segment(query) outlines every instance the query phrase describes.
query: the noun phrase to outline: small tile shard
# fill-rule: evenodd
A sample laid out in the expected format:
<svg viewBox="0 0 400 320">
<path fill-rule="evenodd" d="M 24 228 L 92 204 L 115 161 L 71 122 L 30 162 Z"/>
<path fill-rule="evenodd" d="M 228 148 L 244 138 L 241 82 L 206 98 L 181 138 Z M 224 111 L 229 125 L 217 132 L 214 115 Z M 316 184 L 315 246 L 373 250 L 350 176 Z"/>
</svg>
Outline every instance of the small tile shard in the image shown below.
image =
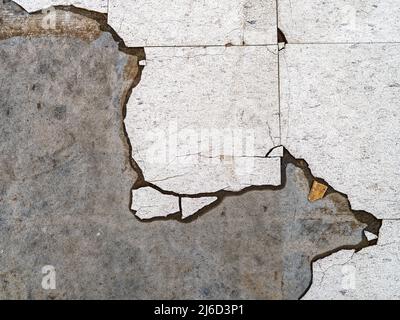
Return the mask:
<svg viewBox="0 0 400 320">
<path fill-rule="evenodd" d="M 212 203 L 218 200 L 218 198 L 216 197 L 204 197 L 200 198 L 182 198 L 181 202 L 182 206 L 182 218 L 184 219 L 197 213 L 198 211 Z"/>
<path fill-rule="evenodd" d="M 136 216 L 143 220 L 147 219 L 151 219 L 155 217 L 165 217 L 169 215 L 178 213 L 180 212 L 179 205 L 179 201 L 178 197 L 163 194 L 160 192 L 150 187 L 145 187 L 132 191 L 132 207 L 131 209 L 136 211 Z"/>
<path fill-rule="evenodd" d="M 309 201 L 314 202 L 321 199 L 325 196 L 327 189 L 328 191 L 328 186 L 318 182 L 319 181 L 314 181 L 309 195 L 308 198 Z"/>
</svg>

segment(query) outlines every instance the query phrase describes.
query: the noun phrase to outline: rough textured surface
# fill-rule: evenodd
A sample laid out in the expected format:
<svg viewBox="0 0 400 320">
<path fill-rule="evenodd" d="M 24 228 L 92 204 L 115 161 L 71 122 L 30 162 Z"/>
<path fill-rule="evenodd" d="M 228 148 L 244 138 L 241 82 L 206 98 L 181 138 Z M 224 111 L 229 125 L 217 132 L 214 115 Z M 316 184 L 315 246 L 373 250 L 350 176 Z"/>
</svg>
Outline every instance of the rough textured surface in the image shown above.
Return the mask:
<svg viewBox="0 0 400 320">
<path fill-rule="evenodd" d="M 285 34 L 289 43 L 339 43 L 344 42 L 348 43 L 357 42 L 400 42 L 400 8 L 398 0 L 324 0 L 278 0 L 279 14 L 279 27 Z"/>
<path fill-rule="evenodd" d="M 399 269 L 400 261 L 400 241 L 399 237 L 400 231 L 400 221 L 395 221 L 385 220 L 382 226 L 377 246 L 367 248 L 355 254 L 353 250 L 341 251 L 329 257 L 314 263 L 313 270 L 314 279 L 313 284 L 304 299 L 359 299 L 378 300 L 383 299 L 396 300 L 400 299 L 400 273 Z"/>
<path fill-rule="evenodd" d="M 400 166 L 400 133 L 398 126 L 400 119 L 400 110 L 398 106 L 400 87 L 400 69 L 395 67 L 400 59 L 400 44 L 323 45 L 288 45 L 281 53 L 280 64 L 281 84 L 282 142 L 295 157 L 306 158 L 314 174 L 322 177 L 334 188 L 348 194 L 353 209 L 367 210 L 379 218 L 398 218 L 400 204 L 398 170 Z"/>
<path fill-rule="evenodd" d="M 212 0 L 195 1 L 191 0 L 173 0 L 164 3 L 156 0 L 137 0 L 133 1 L 117 0 L 110 0 L 109 15 L 109 23 L 121 36 L 129 46 L 195 46 L 232 44 L 236 45 L 249 44 L 253 45 L 276 44 L 276 0 L 228 0 L 216 2 Z"/>
<path fill-rule="evenodd" d="M 108 0 L 16 0 L 15 3 L 17 3 L 24 8 L 27 12 L 34 12 L 39 10 L 48 8 L 52 6 L 61 5 L 72 5 L 81 8 L 85 9 L 92 10 L 99 12 L 107 13 L 108 9 Z"/>
<path fill-rule="evenodd" d="M 142 170 L 145 180 L 166 190 L 182 194 L 190 194 L 214 192 L 220 190 L 240 190 L 251 185 L 280 185 L 280 159 L 264 158 L 268 151 L 279 143 L 279 118 L 277 66 L 277 50 L 275 46 L 269 47 L 230 47 L 186 48 L 146 48 L 146 65 L 140 82 L 133 92 L 128 104 L 125 122 L 128 135 L 132 145 L 132 156 Z"/>
<path fill-rule="evenodd" d="M 208 212 L 187 223 L 171 220 L 144 223 L 135 218 L 129 210 L 132 186 L 138 177 L 132 168 L 123 123 L 123 103 L 137 71 L 136 58 L 121 52 L 109 33 L 101 33 L 97 39 L 90 41 L 58 34 L 45 37 L 17 37 L 0 41 L 0 82 L 0 129 L 0 178 L 0 297 L 5 298 L 172 298 L 299 298 L 310 284 L 310 261 L 317 256 L 343 246 L 358 247 L 368 245 L 362 230 L 367 226 L 356 219 L 361 214 L 351 212 L 346 198 L 337 193 L 331 193 L 321 200 L 311 204 L 307 199 L 311 184 L 310 173 L 291 164 L 285 166 L 287 177 L 283 188 L 263 188 L 225 197 Z M 53 264 L 57 273 L 57 289 L 52 291 L 43 291 L 41 267 Z"/>
</svg>

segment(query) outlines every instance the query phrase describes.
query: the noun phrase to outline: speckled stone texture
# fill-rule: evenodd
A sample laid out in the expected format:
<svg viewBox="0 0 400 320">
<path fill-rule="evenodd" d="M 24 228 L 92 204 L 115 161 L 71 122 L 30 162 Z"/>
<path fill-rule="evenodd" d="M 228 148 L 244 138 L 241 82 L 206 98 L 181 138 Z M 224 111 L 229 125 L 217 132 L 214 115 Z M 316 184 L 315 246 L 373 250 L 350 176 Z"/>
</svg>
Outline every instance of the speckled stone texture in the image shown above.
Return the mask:
<svg viewBox="0 0 400 320">
<path fill-rule="evenodd" d="M 17 3 L 29 12 L 34 12 L 39 10 L 46 9 L 53 6 L 64 5 L 72 5 L 81 8 L 89 10 L 93 10 L 99 12 L 108 13 L 108 0 L 16 0 L 15 3 Z"/>
</svg>

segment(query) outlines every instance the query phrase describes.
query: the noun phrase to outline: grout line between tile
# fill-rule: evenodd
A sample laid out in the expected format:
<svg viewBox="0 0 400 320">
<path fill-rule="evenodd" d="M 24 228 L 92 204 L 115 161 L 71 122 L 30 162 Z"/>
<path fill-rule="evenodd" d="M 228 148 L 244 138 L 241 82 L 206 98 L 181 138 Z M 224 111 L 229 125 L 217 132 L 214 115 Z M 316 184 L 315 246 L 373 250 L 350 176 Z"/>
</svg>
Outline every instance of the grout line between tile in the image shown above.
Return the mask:
<svg viewBox="0 0 400 320">
<path fill-rule="evenodd" d="M 282 131 L 281 112 L 281 93 L 280 64 L 280 57 L 279 42 L 278 38 L 279 18 L 279 9 L 278 0 L 276 0 L 276 16 L 277 36 L 278 49 L 277 56 L 277 70 L 278 76 L 277 74 L 278 80 L 278 104 L 279 132 L 279 144 L 282 145 Z"/>
</svg>

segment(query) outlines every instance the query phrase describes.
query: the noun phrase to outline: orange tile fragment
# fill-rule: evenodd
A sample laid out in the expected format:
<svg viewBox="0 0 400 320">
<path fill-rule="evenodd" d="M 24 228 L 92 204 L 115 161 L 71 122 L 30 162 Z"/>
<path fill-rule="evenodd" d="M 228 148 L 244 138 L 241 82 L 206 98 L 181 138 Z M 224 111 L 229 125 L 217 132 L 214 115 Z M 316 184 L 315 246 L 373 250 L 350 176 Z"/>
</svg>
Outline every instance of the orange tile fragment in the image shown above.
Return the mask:
<svg viewBox="0 0 400 320">
<path fill-rule="evenodd" d="M 319 181 L 314 181 L 308 197 L 308 200 L 312 202 L 314 202 L 323 198 L 328 188 L 329 187 L 324 184 L 317 182 Z"/>
</svg>

